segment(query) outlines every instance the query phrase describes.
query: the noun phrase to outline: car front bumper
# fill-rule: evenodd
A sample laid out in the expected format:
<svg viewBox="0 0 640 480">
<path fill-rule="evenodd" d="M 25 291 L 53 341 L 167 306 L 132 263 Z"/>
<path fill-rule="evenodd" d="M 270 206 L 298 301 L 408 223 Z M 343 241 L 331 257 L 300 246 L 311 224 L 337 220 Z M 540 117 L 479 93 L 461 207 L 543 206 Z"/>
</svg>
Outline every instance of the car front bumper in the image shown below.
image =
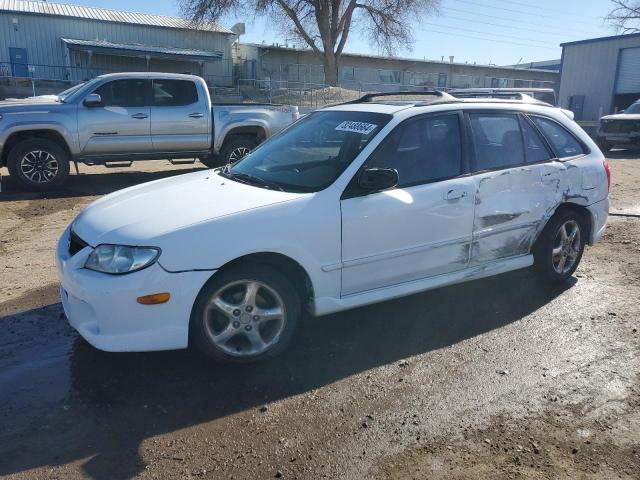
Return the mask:
<svg viewBox="0 0 640 480">
<path fill-rule="evenodd" d="M 63 307 L 70 324 L 92 345 L 101 350 L 117 352 L 132 351 L 148 351 L 186 348 L 188 344 L 189 321 L 192 308 L 198 293 L 213 271 L 203 271 L 172 273 L 163 269 L 158 262 L 145 269 L 125 275 L 110 275 L 85 269 L 84 265 L 92 247 L 86 247 L 71 257 L 68 251 L 69 233 L 68 227 L 58 242 L 57 251 L 57 264 L 61 285 L 61 298 Z M 153 305 L 143 305 L 137 302 L 137 297 L 169 291 L 171 297 L 167 303 Z"/>
</svg>

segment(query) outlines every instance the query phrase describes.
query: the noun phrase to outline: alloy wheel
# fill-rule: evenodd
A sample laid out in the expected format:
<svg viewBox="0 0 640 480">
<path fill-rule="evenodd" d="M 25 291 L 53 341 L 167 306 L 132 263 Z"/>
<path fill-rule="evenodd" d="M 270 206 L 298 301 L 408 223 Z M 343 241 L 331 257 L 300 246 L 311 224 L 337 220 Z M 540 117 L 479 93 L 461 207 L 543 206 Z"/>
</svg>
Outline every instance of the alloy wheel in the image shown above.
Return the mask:
<svg viewBox="0 0 640 480">
<path fill-rule="evenodd" d="M 250 149 L 246 147 L 238 147 L 233 150 L 232 151 L 229 156 L 229 164 L 233 164 L 240 160 L 250 153 Z"/>
<path fill-rule="evenodd" d="M 230 283 L 222 287 L 213 294 L 204 310 L 204 323 L 206 335 L 215 346 L 229 355 L 240 357 L 256 356 L 268 350 L 278 342 L 286 324 L 286 314 L 285 305 L 279 294 L 273 289 L 264 283 L 254 280 L 242 280 Z"/>
<path fill-rule="evenodd" d="M 563 275 L 570 271 L 574 266 L 580 253 L 581 241 L 581 234 L 579 224 L 574 220 L 568 220 L 561 225 L 556 234 L 553 245 L 552 256 L 552 262 L 554 270 L 559 274 Z"/>
<path fill-rule="evenodd" d="M 59 169 L 59 165 L 57 159 L 49 152 L 42 150 L 33 150 L 24 154 L 20 162 L 20 171 L 26 178 L 32 182 L 41 184 L 53 181 L 58 173 Z"/>
</svg>

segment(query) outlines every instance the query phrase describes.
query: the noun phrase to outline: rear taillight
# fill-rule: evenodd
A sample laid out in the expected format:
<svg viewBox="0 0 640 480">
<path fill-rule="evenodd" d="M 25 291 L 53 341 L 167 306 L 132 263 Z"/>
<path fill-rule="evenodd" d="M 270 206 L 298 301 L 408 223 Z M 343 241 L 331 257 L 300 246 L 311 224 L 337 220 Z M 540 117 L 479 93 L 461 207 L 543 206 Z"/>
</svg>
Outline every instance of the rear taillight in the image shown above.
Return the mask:
<svg viewBox="0 0 640 480">
<path fill-rule="evenodd" d="M 609 163 L 606 157 L 603 163 L 605 171 L 607 176 L 608 186 L 608 191 L 610 191 L 611 179 L 611 171 Z"/>
</svg>

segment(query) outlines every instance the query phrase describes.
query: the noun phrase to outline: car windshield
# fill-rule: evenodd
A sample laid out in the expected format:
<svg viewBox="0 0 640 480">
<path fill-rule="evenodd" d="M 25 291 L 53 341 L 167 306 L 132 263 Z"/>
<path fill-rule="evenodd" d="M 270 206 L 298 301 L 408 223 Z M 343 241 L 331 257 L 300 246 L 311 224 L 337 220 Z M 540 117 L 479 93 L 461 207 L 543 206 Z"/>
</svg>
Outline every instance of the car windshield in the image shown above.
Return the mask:
<svg viewBox="0 0 640 480">
<path fill-rule="evenodd" d="M 56 95 L 61 102 L 65 102 L 68 97 L 75 92 L 81 88 L 86 82 L 84 82 L 63 91 Z"/>
<path fill-rule="evenodd" d="M 365 147 L 391 119 L 391 115 L 379 113 L 347 111 L 319 111 L 310 114 L 297 122 L 284 132 L 266 142 L 228 170 L 223 170 L 220 174 L 237 181 L 254 184 L 261 187 L 290 191 L 307 192 L 314 192 L 324 189 L 334 182 L 337 178 Z"/>
<path fill-rule="evenodd" d="M 640 113 L 640 102 L 638 102 L 630 105 L 625 111 L 625 113 L 632 114 L 636 114 Z"/>
</svg>

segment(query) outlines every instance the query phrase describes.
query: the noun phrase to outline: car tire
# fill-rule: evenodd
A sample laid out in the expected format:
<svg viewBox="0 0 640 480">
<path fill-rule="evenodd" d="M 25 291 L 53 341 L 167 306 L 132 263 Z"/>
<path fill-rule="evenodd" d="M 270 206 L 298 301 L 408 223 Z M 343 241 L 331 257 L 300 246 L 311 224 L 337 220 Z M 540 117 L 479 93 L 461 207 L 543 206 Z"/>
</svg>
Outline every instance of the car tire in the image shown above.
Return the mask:
<svg viewBox="0 0 640 480">
<path fill-rule="evenodd" d="M 224 165 L 232 165 L 238 161 L 246 155 L 258 145 L 257 137 L 250 135 L 234 135 L 226 139 L 220 152 L 221 164 Z"/>
<path fill-rule="evenodd" d="M 209 155 L 206 157 L 200 157 L 199 159 L 201 163 L 202 163 L 209 168 L 214 168 L 219 167 L 225 165 L 225 164 L 220 156 L 211 154 L 213 155 Z"/>
<path fill-rule="evenodd" d="M 70 168 L 69 155 L 59 144 L 51 140 L 43 138 L 33 138 L 21 141 L 11 149 L 8 156 L 7 165 L 10 175 L 18 179 L 28 190 L 46 191 L 60 186 L 68 177 Z"/>
<path fill-rule="evenodd" d="M 584 225 L 584 219 L 580 214 L 572 210 L 562 210 L 554 215 L 546 225 L 536 243 L 534 250 L 535 265 L 551 283 L 562 283 L 572 276 L 579 264 L 584 251 L 587 230 Z"/>
<path fill-rule="evenodd" d="M 276 270 L 268 266 L 258 264 L 237 267 L 220 272 L 212 277 L 202 289 L 194 305 L 190 321 L 190 344 L 215 361 L 239 363 L 252 363 L 276 356 L 284 350 L 293 336 L 301 317 L 301 300 L 295 288 L 287 278 Z"/>
</svg>

